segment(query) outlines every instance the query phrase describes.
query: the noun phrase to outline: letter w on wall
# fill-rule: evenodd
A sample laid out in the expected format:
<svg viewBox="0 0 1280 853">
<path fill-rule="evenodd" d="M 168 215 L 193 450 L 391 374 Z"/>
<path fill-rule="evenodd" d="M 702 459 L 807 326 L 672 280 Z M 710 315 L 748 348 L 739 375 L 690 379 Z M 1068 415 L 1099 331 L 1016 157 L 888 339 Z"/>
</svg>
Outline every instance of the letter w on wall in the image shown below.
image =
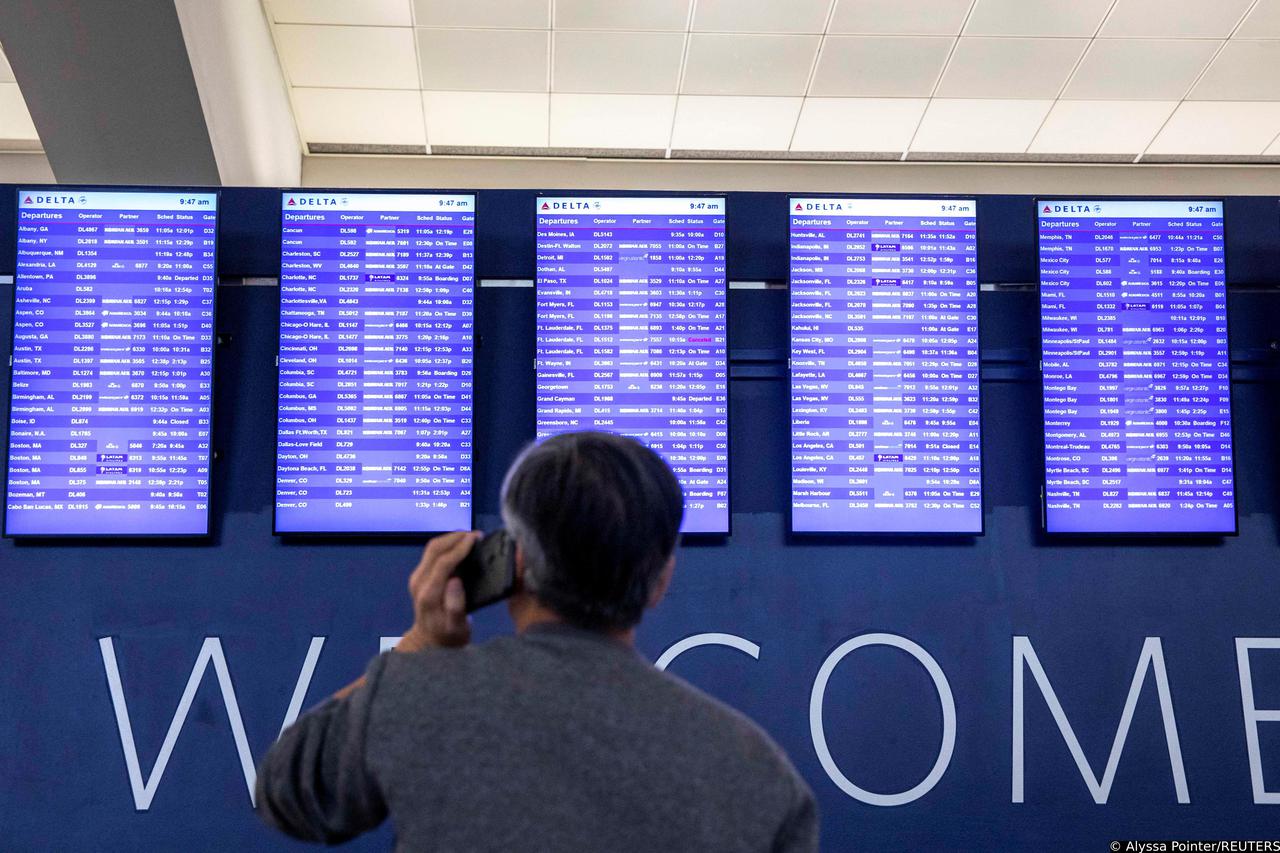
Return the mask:
<svg viewBox="0 0 1280 853">
<path fill-rule="evenodd" d="M 1013 636 L 1013 688 L 1012 803 L 1024 803 L 1024 669 L 1029 668 L 1095 802 L 1102 805 L 1107 802 L 1148 668 L 1153 670 L 1178 803 L 1190 803 L 1188 789 L 1160 637 L 1146 637 L 1102 778 L 1096 778 L 1073 729 L 1029 639 L 1024 636 Z"/>
<path fill-rule="evenodd" d="M 214 667 L 251 803 L 255 803 L 256 770 L 224 653 L 218 637 L 205 638 L 175 712 L 149 778 L 144 780 L 115 653 L 113 639 L 105 637 L 98 640 L 136 809 L 143 812 L 149 809 L 192 705 L 199 686 L 210 663 Z M 299 714 L 325 639 L 313 636 L 281 727 L 281 732 L 295 721 Z"/>
</svg>

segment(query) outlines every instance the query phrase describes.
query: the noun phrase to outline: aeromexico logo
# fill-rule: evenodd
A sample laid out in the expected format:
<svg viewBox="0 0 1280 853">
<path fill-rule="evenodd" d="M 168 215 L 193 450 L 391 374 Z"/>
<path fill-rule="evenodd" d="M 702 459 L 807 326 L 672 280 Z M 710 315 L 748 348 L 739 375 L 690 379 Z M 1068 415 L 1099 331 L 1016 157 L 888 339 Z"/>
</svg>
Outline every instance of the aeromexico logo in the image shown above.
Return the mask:
<svg viewBox="0 0 1280 853">
<path fill-rule="evenodd" d="M 32 193 L 24 196 L 23 205 L 87 205 L 87 196 L 83 195 L 49 194 Z"/>
<path fill-rule="evenodd" d="M 1059 203 L 1055 204 L 1046 204 L 1043 206 L 1042 213 L 1099 213 L 1103 210 L 1100 204 L 1070 204 Z"/>
<path fill-rule="evenodd" d="M 839 202 L 796 202 L 793 212 L 812 211 L 843 211 L 843 204 Z"/>
<path fill-rule="evenodd" d="M 291 196 L 287 198 L 286 207 L 331 207 L 346 206 L 349 202 L 348 198 L 344 197 L 312 196 Z"/>
</svg>

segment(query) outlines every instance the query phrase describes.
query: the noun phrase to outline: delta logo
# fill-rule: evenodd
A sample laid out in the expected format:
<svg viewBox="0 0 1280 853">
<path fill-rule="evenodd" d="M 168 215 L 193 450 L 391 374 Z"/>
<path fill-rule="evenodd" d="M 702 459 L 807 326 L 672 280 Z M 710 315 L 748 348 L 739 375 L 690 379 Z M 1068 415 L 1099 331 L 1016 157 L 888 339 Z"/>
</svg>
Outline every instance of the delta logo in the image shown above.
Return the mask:
<svg viewBox="0 0 1280 853">
<path fill-rule="evenodd" d="M 66 195 L 40 194 L 29 195 L 24 197 L 23 203 L 28 205 L 32 204 L 37 205 L 68 204 L 85 203 L 86 199 L 83 195 L 77 200 L 76 196 Z"/>
<path fill-rule="evenodd" d="M 290 197 L 285 205 L 290 207 L 303 206 L 321 206 L 325 207 L 338 206 L 338 202 L 336 198 L 332 197 L 321 197 L 312 196 L 308 197 Z"/>
<path fill-rule="evenodd" d="M 590 208 L 590 204 L 585 201 L 554 201 L 550 202 L 544 201 L 539 209 L 542 211 L 567 210 L 585 210 Z"/>
<path fill-rule="evenodd" d="M 843 211 L 843 204 L 838 202 L 813 202 L 803 203 L 797 202 L 794 209 L 795 212 L 808 211 Z"/>
<path fill-rule="evenodd" d="M 1101 205 L 1075 204 L 1045 204 L 1042 211 L 1044 213 L 1096 213 L 1101 212 Z"/>
</svg>

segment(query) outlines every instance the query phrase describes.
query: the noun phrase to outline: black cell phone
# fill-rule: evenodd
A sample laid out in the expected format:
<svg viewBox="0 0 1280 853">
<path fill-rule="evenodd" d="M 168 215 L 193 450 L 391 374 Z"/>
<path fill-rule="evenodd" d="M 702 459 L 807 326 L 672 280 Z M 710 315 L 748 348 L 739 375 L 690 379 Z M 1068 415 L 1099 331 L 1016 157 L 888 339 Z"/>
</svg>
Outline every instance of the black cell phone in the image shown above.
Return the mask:
<svg viewBox="0 0 1280 853">
<path fill-rule="evenodd" d="M 485 535 L 462 560 L 453 575 L 462 579 L 466 601 L 466 609 L 468 613 L 510 597 L 514 591 L 515 581 L 515 542 L 505 529 L 500 528 Z"/>
</svg>

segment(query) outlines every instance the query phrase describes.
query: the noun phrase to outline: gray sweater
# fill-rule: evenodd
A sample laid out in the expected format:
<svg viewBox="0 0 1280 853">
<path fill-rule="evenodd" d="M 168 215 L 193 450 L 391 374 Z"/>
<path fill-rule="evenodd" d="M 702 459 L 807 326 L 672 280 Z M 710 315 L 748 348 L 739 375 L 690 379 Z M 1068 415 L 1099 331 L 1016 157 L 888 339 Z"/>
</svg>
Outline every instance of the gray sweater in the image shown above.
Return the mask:
<svg viewBox="0 0 1280 853">
<path fill-rule="evenodd" d="M 700 851 L 816 851 L 819 827 L 812 793 L 777 746 L 754 723 L 673 676 L 658 671 L 631 648 L 596 633 L 556 625 L 466 648 L 383 654 L 368 667 L 366 684 L 345 699 L 330 701 L 302 716 L 271 749 L 258 772 L 257 804 L 265 820 L 295 837 L 337 843 L 392 819 L 400 851 L 609 851 Z"/>
</svg>

